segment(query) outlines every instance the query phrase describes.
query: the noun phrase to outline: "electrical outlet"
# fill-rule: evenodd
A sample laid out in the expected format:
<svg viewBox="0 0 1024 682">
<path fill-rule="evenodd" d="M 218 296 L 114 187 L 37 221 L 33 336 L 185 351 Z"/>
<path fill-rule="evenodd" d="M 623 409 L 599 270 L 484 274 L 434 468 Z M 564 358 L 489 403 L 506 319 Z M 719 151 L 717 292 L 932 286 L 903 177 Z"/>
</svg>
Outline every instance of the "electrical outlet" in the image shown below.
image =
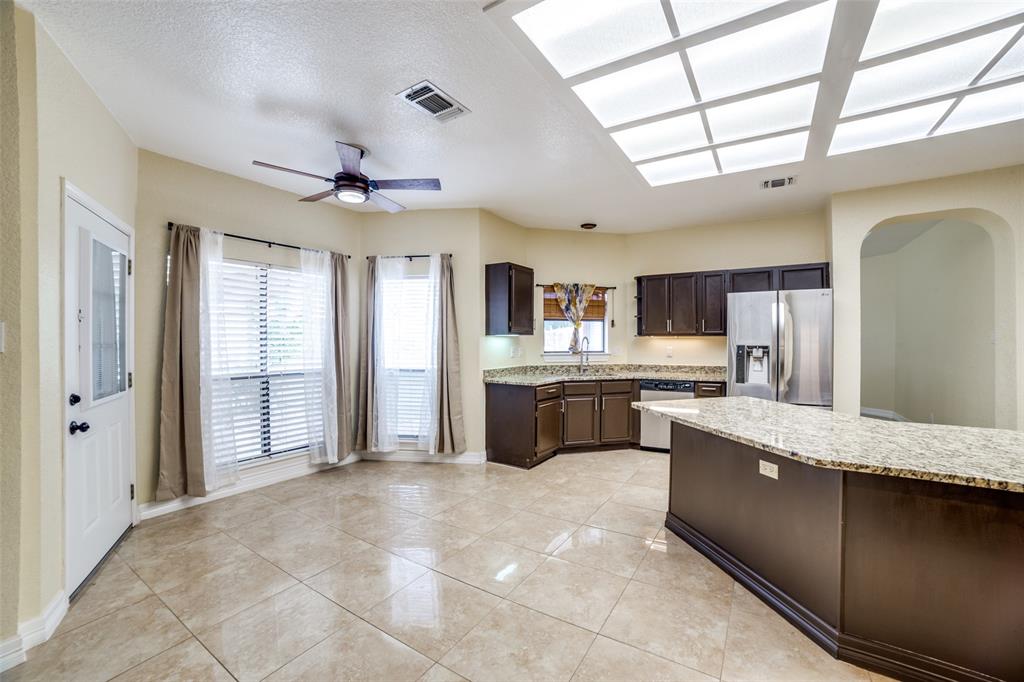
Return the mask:
<svg viewBox="0 0 1024 682">
<path fill-rule="evenodd" d="M 673 356 L 673 347 L 671 346 L 667 346 L 666 349 L 666 358 L 672 358 Z"/>
<path fill-rule="evenodd" d="M 759 472 L 760 474 L 776 480 L 778 479 L 778 465 L 763 460 L 759 460 Z"/>
</svg>

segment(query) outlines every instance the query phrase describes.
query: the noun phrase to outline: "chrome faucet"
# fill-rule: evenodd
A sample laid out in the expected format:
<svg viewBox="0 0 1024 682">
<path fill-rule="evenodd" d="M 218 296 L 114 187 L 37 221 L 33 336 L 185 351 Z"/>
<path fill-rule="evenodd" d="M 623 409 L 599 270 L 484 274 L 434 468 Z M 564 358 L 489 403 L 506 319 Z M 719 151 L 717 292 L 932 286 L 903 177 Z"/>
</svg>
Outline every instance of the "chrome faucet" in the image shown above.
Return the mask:
<svg viewBox="0 0 1024 682">
<path fill-rule="evenodd" d="M 580 353 L 579 374 L 583 375 L 589 367 L 589 338 L 585 335 L 580 342 L 581 349 Z"/>
</svg>

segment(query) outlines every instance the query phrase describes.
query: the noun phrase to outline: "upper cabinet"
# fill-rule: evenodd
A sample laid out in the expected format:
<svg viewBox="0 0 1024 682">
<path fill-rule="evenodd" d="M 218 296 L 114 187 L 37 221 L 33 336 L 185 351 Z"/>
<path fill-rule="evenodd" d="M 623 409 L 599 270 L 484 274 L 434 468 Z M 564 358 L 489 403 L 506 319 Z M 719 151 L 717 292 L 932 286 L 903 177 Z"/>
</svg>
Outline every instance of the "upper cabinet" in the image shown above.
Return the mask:
<svg viewBox="0 0 1024 682">
<path fill-rule="evenodd" d="M 511 263 L 486 264 L 485 281 L 486 313 L 486 335 L 532 335 L 534 331 L 534 274 L 531 268 Z"/>
<path fill-rule="evenodd" d="M 637 334 L 641 336 L 726 336 L 727 316 L 727 293 L 742 292 L 826 288 L 830 286 L 829 263 L 813 263 L 732 270 L 637 276 Z"/>
</svg>

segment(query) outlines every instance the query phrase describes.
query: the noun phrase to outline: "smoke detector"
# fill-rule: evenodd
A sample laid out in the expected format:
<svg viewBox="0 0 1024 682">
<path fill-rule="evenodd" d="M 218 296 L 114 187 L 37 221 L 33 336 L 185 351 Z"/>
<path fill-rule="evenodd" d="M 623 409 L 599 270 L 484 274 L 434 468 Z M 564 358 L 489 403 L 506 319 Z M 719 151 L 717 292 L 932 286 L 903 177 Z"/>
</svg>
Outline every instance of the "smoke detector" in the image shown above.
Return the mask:
<svg viewBox="0 0 1024 682">
<path fill-rule="evenodd" d="M 787 177 L 762 180 L 760 184 L 760 189 L 774 189 L 786 187 L 795 184 L 796 180 L 796 176 L 789 176 Z"/>
<path fill-rule="evenodd" d="M 470 112 L 470 110 L 432 83 L 424 80 L 398 93 L 399 97 L 419 110 L 425 112 L 435 120 L 445 122 Z"/>
</svg>

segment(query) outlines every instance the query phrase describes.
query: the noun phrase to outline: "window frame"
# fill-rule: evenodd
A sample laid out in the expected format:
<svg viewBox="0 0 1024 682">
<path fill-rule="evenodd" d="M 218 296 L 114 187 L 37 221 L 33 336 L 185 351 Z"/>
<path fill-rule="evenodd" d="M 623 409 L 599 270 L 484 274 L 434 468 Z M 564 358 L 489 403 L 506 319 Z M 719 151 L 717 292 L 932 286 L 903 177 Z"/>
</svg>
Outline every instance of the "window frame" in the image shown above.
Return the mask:
<svg viewBox="0 0 1024 682">
<path fill-rule="evenodd" d="M 573 354 L 568 349 L 562 350 L 548 350 L 546 346 L 547 342 L 547 328 L 546 326 L 548 322 L 559 322 L 555 320 L 543 320 L 542 331 L 542 352 L 545 357 L 549 356 L 556 357 L 573 357 Z M 597 356 L 610 354 L 608 349 L 610 328 L 608 315 L 606 310 L 605 317 L 600 321 L 603 329 L 603 335 L 604 347 L 600 350 L 588 350 L 588 354 Z M 597 322 L 597 320 L 592 320 L 589 322 Z M 581 333 L 581 338 L 586 335 Z"/>
</svg>

